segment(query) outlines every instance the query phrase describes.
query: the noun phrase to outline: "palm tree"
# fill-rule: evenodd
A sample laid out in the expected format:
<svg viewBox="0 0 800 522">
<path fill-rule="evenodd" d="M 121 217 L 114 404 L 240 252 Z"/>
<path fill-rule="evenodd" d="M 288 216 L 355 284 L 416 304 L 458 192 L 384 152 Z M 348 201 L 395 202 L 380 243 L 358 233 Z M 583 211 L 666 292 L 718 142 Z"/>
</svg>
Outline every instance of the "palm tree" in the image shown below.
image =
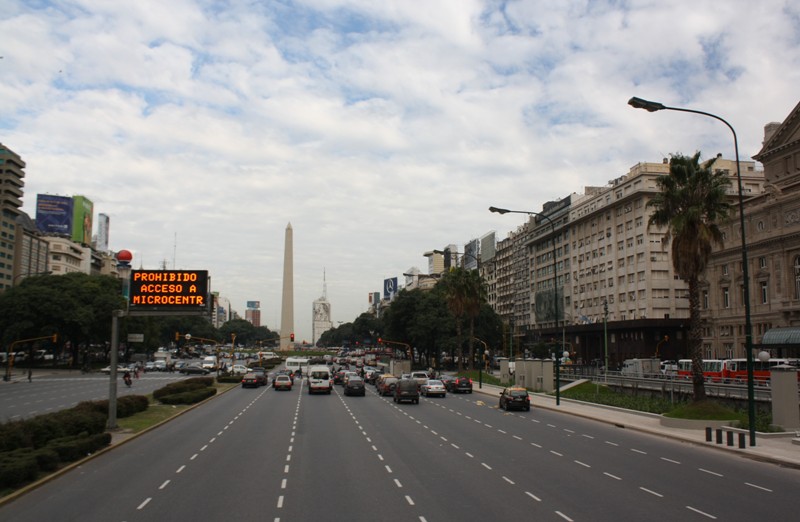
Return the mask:
<svg viewBox="0 0 800 522">
<path fill-rule="evenodd" d="M 474 332 L 474 319 L 479 315 L 481 303 L 485 301 L 486 291 L 482 280 L 477 271 L 456 267 L 447 272 L 438 284 L 442 286 L 448 308 L 456 320 L 456 345 L 458 349 L 458 372 L 463 371 L 462 334 L 462 321 L 465 314 L 470 320 L 469 361 L 468 369 L 471 369 L 472 361 L 474 354 L 473 336 Z"/>
<path fill-rule="evenodd" d="M 689 289 L 690 328 L 688 340 L 692 363 L 692 380 L 695 401 L 702 401 L 706 397 L 704 383 L 702 361 L 702 333 L 701 329 L 699 280 L 708 263 L 714 244 L 722 245 L 722 235 L 718 223 L 727 219 L 731 207 L 728 201 L 727 190 L 731 182 L 724 172 L 712 172 L 710 162 L 700 165 L 700 151 L 690 157 L 677 154 L 670 158 L 670 174 L 661 176 L 656 180 L 660 190 L 646 205 L 654 209 L 647 224 L 667 228 L 663 241 L 666 245 L 672 240 L 672 264 L 677 275 L 687 282 Z"/>
</svg>

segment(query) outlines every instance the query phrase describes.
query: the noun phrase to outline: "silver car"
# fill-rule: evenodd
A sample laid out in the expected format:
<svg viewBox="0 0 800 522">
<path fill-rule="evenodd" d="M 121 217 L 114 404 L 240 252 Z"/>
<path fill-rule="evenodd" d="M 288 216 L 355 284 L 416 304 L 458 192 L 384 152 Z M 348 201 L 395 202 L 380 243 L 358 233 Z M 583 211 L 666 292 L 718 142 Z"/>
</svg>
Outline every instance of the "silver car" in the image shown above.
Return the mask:
<svg viewBox="0 0 800 522">
<path fill-rule="evenodd" d="M 446 397 L 446 389 L 444 384 L 441 380 L 428 379 L 423 385 L 422 383 L 420 390 L 421 394 L 427 397 L 434 396 Z"/>
</svg>

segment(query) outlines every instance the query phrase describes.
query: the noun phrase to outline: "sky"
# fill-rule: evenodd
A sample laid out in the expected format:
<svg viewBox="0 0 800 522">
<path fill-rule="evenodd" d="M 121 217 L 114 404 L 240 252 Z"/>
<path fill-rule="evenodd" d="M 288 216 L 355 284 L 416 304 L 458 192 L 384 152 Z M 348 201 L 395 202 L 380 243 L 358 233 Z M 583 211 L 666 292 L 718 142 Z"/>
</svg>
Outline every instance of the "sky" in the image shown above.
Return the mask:
<svg viewBox="0 0 800 522">
<path fill-rule="evenodd" d="M 94 212 L 110 216 L 110 250 L 131 250 L 134 268 L 208 270 L 212 286 L 244 317 L 246 301 L 260 301 L 262 323 L 274 330 L 280 327 L 285 229 L 291 223 L 294 241 L 294 311 L 296 340 L 312 340 L 312 301 L 322 296 L 324 278 L 335 324 L 352 321 L 368 309 L 370 292 L 382 292 L 384 278 L 399 277 L 414 266 L 427 273 L 426 251 L 465 243 L 495 230 L 499 240 L 526 221 L 524 215 L 488 213 L 488 206 L 540 212 L 544 203 L 608 183 L 640 162 L 658 162 L 674 153 L 734 158 L 732 133 L 715 119 L 673 111 L 650 113 L 626 105 L 632 96 L 717 114 L 736 128 L 741 160 L 748 160 L 761 149 L 764 124 L 785 119 L 800 99 L 800 2 L 779 0 L 572 0 L 556 1 L 406 0 L 169 0 L 80 0 L 59 2 L 0 0 L 0 141 L 26 161 L 24 210 L 35 218 L 36 194 L 82 195 L 94 201 Z"/>
</svg>

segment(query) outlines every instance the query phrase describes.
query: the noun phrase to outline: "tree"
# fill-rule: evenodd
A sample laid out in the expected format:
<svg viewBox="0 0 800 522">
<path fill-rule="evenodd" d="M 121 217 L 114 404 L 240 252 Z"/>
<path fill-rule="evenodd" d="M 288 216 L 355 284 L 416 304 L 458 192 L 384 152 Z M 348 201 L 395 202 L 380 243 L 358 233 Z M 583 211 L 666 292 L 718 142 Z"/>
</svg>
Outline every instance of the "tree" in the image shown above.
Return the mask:
<svg viewBox="0 0 800 522">
<path fill-rule="evenodd" d="M 469 356 L 469 368 L 471 369 L 472 362 L 474 355 L 474 346 L 473 342 L 474 332 L 474 319 L 479 315 L 481 303 L 485 301 L 486 291 L 481 278 L 477 271 L 470 270 L 460 267 L 452 269 L 443 276 L 437 284 L 438 288 L 440 284 L 448 306 L 456 321 L 456 340 L 459 354 L 458 365 L 459 373 L 463 370 L 463 357 L 461 340 L 462 332 L 462 322 L 465 315 L 470 321 Z"/>
<path fill-rule="evenodd" d="M 722 233 L 717 223 L 726 220 L 731 209 L 727 194 L 730 181 L 725 172 L 712 172 L 710 163 L 700 165 L 700 151 L 690 158 L 677 154 L 670 157 L 670 174 L 658 177 L 657 184 L 660 190 L 646 205 L 654 209 L 647 224 L 667 228 L 663 240 L 665 244 L 672 242 L 671 258 L 674 270 L 689 285 L 689 297 L 690 325 L 688 342 L 692 360 L 692 373 L 694 401 L 702 401 L 706 398 L 702 362 L 702 336 L 700 312 L 700 296 L 699 281 L 707 266 L 714 244 L 722 245 Z"/>
</svg>

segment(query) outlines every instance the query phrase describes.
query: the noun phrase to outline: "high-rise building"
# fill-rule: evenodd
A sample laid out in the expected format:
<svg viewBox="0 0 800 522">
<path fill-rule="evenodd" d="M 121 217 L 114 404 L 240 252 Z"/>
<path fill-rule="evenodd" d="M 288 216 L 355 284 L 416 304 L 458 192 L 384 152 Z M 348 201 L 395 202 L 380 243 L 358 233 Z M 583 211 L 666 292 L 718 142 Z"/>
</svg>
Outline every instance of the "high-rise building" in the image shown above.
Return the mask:
<svg viewBox="0 0 800 522">
<path fill-rule="evenodd" d="M 25 163 L 20 156 L 0 143 L 0 291 L 10 287 L 14 285 L 14 264 L 18 225 L 17 220 L 21 213 L 24 182 L 24 173 Z"/>
</svg>

